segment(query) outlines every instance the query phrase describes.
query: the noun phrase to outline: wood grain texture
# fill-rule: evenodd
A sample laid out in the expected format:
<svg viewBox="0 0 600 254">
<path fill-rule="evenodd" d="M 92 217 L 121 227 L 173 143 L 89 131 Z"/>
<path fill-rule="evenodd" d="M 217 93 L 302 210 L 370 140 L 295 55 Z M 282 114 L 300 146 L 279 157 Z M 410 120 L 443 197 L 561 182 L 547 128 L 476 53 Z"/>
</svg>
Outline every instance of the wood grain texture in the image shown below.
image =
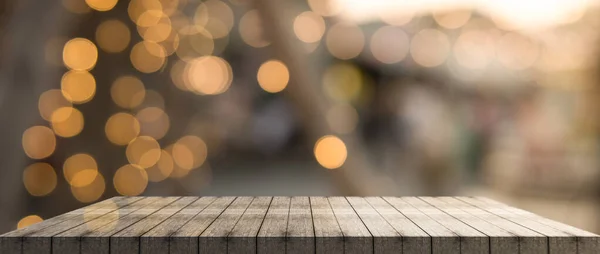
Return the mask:
<svg viewBox="0 0 600 254">
<path fill-rule="evenodd" d="M 227 249 L 228 235 L 237 223 L 254 198 L 252 197 L 238 197 L 199 237 L 199 253 L 205 253 L 209 254 L 214 253 L 227 253 Z"/>
<path fill-rule="evenodd" d="M 325 254 L 334 253 L 344 253 L 344 236 L 327 198 L 325 197 L 310 197 L 310 202 L 313 219 L 315 239 L 315 249 L 316 253 L 321 253 Z"/>
<path fill-rule="evenodd" d="M 313 224 L 313 217 L 309 197 L 292 197 L 290 201 L 290 206 L 288 222 L 286 234 L 286 253 L 291 254 L 311 253 L 315 253 L 315 230 Z"/>
<path fill-rule="evenodd" d="M 272 200 L 272 197 L 255 197 L 247 209 L 246 209 L 241 217 L 227 237 L 227 253 L 237 254 L 240 253 L 256 253 L 257 249 L 257 236 L 262 225 Z"/>
<path fill-rule="evenodd" d="M 289 197 L 274 197 L 269 207 L 257 237 L 257 253 L 286 253 L 286 239 L 290 206 L 291 198 Z"/>
<path fill-rule="evenodd" d="M 348 197 L 346 198 L 354 210 L 358 215 L 373 237 L 373 253 L 393 253 L 402 252 L 402 236 L 374 209 L 363 197 Z"/>
</svg>

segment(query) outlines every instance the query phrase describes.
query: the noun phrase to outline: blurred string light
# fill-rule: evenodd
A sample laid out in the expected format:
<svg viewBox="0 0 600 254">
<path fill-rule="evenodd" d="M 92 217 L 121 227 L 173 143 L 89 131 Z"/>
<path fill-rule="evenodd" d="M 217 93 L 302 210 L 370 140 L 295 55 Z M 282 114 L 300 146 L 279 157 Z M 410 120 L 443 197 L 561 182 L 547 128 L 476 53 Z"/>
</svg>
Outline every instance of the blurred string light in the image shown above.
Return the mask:
<svg viewBox="0 0 600 254">
<path fill-rule="evenodd" d="M 29 226 L 43 221 L 43 220 L 40 216 L 36 215 L 28 215 L 19 220 L 19 221 L 17 224 L 17 229 L 19 229 L 24 228 Z"/>
<path fill-rule="evenodd" d="M 434 67 L 443 64 L 448 57 L 450 50 L 450 43 L 446 34 L 436 29 L 423 29 L 416 34 L 412 39 L 411 43 L 410 52 L 413 59 L 416 63 L 425 67 Z"/>
<path fill-rule="evenodd" d="M 245 43 L 253 47 L 257 48 L 261 48 L 269 45 L 270 43 L 266 38 L 264 30 L 260 16 L 257 10 L 252 9 L 246 12 L 241 18 L 239 22 L 238 30 L 241 38 Z"/>
<path fill-rule="evenodd" d="M 79 202 L 86 203 L 94 202 L 100 198 L 106 189 L 106 185 L 104 177 L 99 171 L 94 179 L 90 184 L 80 187 L 75 186 L 70 184 L 70 189 L 72 194 Z"/>
<path fill-rule="evenodd" d="M 401 28 L 390 26 L 384 26 L 375 31 L 371 37 L 370 48 L 373 55 L 376 59 L 383 63 L 390 64 L 397 63 L 403 60 L 409 52 L 410 44 L 410 40 L 407 34 Z"/>
<path fill-rule="evenodd" d="M 307 11 L 298 15 L 294 20 L 293 26 L 296 37 L 300 40 L 306 43 L 312 43 L 320 41 L 323 36 L 325 32 L 326 27 L 325 22 L 322 17 L 314 12 Z"/>
<path fill-rule="evenodd" d="M 73 103 L 79 104 L 87 102 L 92 99 L 96 92 L 96 82 L 93 76 L 89 72 L 85 71 L 79 71 L 71 70 L 64 74 L 61 80 L 61 90 L 64 98 Z"/>
<path fill-rule="evenodd" d="M 82 131 L 84 124 L 84 119 L 82 113 L 78 110 L 72 107 L 61 107 L 54 111 L 51 116 L 51 126 L 54 132 L 57 136 L 66 137 L 64 138 L 72 137 L 78 135 Z"/>
<path fill-rule="evenodd" d="M 126 157 L 130 164 L 134 164 L 145 169 L 150 167 L 156 164 L 160 158 L 161 153 L 161 149 L 159 143 L 153 138 L 149 136 L 139 136 L 133 140 L 127 145 L 126 152 Z"/>
<path fill-rule="evenodd" d="M 337 23 L 330 28 L 327 34 L 326 41 L 326 45 L 328 50 L 334 57 L 345 60 L 357 57 L 362 51 L 364 46 L 365 40 L 364 35 L 361 29 L 357 26 L 351 23 Z"/>
<path fill-rule="evenodd" d="M 148 182 L 148 176 L 145 170 L 140 166 L 131 164 L 127 164 L 118 169 L 115 174 L 113 178 L 113 184 L 117 192 L 121 195 L 129 196 L 133 196 L 140 195 L 146 189 Z"/>
<path fill-rule="evenodd" d="M 158 140 L 164 137 L 168 131 L 170 127 L 170 122 L 169 117 L 161 108 L 157 107 L 148 107 L 139 111 L 136 115 L 137 120 L 140 124 L 140 135 L 149 136 L 157 140 Z"/>
<path fill-rule="evenodd" d="M 42 159 L 50 156 L 55 151 L 56 147 L 56 139 L 52 130 L 47 127 L 43 126 L 34 126 L 29 128 L 23 133 L 22 138 L 22 146 L 24 151 L 27 156 L 33 159 Z"/>
<path fill-rule="evenodd" d="M 100 11 L 108 11 L 112 9 L 117 3 L 118 0 L 85 0 L 85 1 L 89 7 L 95 10 Z"/>
<path fill-rule="evenodd" d="M 106 136 L 110 142 L 116 145 L 126 145 L 139 135 L 141 127 L 138 120 L 133 115 L 126 113 L 116 113 L 110 117 L 107 121 L 105 125 L 105 132 Z"/>
<path fill-rule="evenodd" d="M 149 181 L 154 182 L 158 182 L 162 181 L 166 179 L 170 176 L 174 169 L 174 162 L 172 156 L 165 150 L 161 150 L 160 158 L 156 164 L 146 170 L 148 177 Z"/>
<path fill-rule="evenodd" d="M 97 164 L 95 160 L 91 155 L 83 153 L 79 153 L 81 154 L 76 154 L 66 159 L 63 165 L 63 174 L 68 184 L 74 187 L 84 187 L 92 184 L 95 180 L 99 173 Z"/>
<path fill-rule="evenodd" d="M 200 94 L 211 95 L 219 94 L 227 91 L 231 84 L 233 78 L 233 74 L 229 63 L 220 57 L 212 56 L 204 56 L 192 60 L 186 67 L 184 74 L 185 78 L 187 78 L 191 88 L 196 92 Z"/>
<path fill-rule="evenodd" d="M 95 65 L 98 57 L 98 52 L 96 47 L 93 42 L 83 38 L 75 38 L 70 40 L 64 45 L 63 52 L 63 61 L 66 66 L 71 69 L 76 70 L 88 70 L 92 69 Z"/>
<path fill-rule="evenodd" d="M 111 96 L 114 103 L 120 107 L 128 109 L 132 109 L 140 105 L 144 100 L 146 93 L 144 85 L 136 76 L 122 76 L 116 79 L 113 83 L 110 90 Z"/>
<path fill-rule="evenodd" d="M 282 91 L 287 85 L 289 81 L 289 72 L 285 64 L 278 60 L 268 60 L 261 65 L 257 73 L 257 79 L 259 84 L 261 88 L 267 92 L 272 93 L 276 93 Z"/>
<path fill-rule="evenodd" d="M 351 101 L 357 99 L 362 89 L 363 83 L 363 75 L 358 67 L 349 63 L 338 63 L 328 67 L 323 75 L 322 82 L 323 88 L 326 94 L 336 101 L 343 102 Z"/>
<path fill-rule="evenodd" d="M 341 103 L 335 105 L 329 109 L 326 113 L 326 119 L 329 126 L 334 132 L 341 134 L 347 134 L 352 132 L 356 127 L 359 121 L 358 113 L 355 108 L 351 105 L 346 103 Z"/>
<path fill-rule="evenodd" d="M 314 147 L 314 155 L 318 163 L 325 168 L 330 169 L 335 169 L 341 167 L 344 163 L 347 157 L 347 150 L 346 146 L 342 140 L 335 136 L 331 135 L 327 135 L 320 138 L 316 143 Z"/>
<path fill-rule="evenodd" d="M 124 23 L 119 20 L 115 19 L 111 19 L 102 22 L 96 29 L 95 38 L 97 43 L 100 48 L 106 52 L 111 53 L 118 53 L 124 51 L 129 44 L 131 39 L 131 33 L 128 27 Z"/>
<path fill-rule="evenodd" d="M 57 177 L 53 167 L 47 163 L 39 163 L 39 162 L 28 166 L 23 172 L 23 183 L 26 189 L 30 195 L 35 196 L 45 196 L 51 193 L 55 188 L 57 184 Z"/>
<path fill-rule="evenodd" d="M 437 24 L 444 28 L 451 29 L 456 29 L 461 27 L 467 23 L 471 17 L 471 10 L 464 9 L 458 10 L 450 10 L 443 9 L 443 10 L 433 11 L 433 17 Z"/>
</svg>

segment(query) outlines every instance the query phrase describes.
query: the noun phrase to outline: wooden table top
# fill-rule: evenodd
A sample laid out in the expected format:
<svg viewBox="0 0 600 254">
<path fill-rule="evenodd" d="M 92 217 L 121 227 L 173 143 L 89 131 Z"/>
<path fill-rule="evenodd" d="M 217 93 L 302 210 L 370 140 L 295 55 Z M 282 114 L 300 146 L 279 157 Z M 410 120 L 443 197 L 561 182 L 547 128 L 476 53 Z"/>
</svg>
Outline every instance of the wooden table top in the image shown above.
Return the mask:
<svg viewBox="0 0 600 254">
<path fill-rule="evenodd" d="M 598 235 L 570 226 L 482 197 L 212 197 L 115 197 L 91 205 L 0 236 L 0 253 L 235 253 L 600 253 L 600 239 Z"/>
</svg>

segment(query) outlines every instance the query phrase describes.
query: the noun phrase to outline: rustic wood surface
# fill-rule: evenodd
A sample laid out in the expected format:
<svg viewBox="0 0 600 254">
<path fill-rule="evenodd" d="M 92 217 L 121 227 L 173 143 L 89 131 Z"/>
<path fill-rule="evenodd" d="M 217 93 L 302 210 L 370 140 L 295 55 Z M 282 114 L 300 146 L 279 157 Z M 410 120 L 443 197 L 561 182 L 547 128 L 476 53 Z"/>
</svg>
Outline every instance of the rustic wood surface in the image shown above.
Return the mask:
<svg viewBox="0 0 600 254">
<path fill-rule="evenodd" d="M 600 253 L 600 237 L 595 234 L 539 216 L 535 214 L 482 197 L 115 197 L 44 221 L 0 236 L 0 253 L 36 253 L 253 253 Z"/>
</svg>

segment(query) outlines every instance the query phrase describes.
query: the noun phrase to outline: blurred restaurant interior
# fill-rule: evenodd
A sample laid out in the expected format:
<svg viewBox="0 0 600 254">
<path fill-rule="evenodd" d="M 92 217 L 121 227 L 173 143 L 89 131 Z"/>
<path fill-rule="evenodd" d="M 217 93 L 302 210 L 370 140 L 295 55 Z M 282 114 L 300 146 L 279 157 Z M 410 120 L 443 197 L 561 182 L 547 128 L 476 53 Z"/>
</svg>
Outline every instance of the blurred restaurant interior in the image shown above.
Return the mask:
<svg viewBox="0 0 600 254">
<path fill-rule="evenodd" d="M 0 234 L 117 195 L 426 195 L 430 196 L 473 195 L 486 196 L 596 233 L 600 232 L 600 105 L 599 66 L 600 1 L 594 0 L 253 0 L 2 0 L 0 10 Z"/>
</svg>

